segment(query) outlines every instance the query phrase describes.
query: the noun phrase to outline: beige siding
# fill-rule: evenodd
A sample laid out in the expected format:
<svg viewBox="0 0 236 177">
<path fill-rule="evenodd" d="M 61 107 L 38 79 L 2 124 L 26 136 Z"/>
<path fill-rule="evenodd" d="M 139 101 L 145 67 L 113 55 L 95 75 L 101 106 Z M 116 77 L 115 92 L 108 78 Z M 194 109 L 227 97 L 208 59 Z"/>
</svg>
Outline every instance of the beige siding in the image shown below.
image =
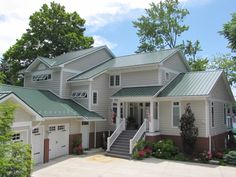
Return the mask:
<svg viewBox="0 0 236 177">
<path fill-rule="evenodd" d="M 73 99 L 73 100 L 83 106 L 88 109 L 89 107 L 88 103 L 89 105 L 88 99 L 89 101 L 89 86 L 87 85 L 82 85 L 80 86 L 73 86 L 71 87 L 71 91 L 69 95 L 71 95 L 73 91 L 78 91 L 76 90 L 81 91 L 87 91 L 88 95 L 88 98 L 77 98 Z"/>
<path fill-rule="evenodd" d="M 109 55 L 105 49 L 101 50 L 91 54 L 79 59 L 65 65 L 66 70 L 67 69 L 71 69 L 79 71 L 83 71 L 89 68 L 96 66 L 96 65 L 105 61 L 110 58 L 111 58 L 110 53 Z"/>
<path fill-rule="evenodd" d="M 164 135 L 180 135 L 180 131 L 179 128 L 176 128 L 172 127 L 172 102 L 170 101 L 161 101 L 159 106 L 160 114 L 159 112 L 160 120 L 160 133 Z M 196 121 L 195 124 L 198 127 L 199 131 L 199 137 L 205 137 L 206 135 L 205 115 L 205 102 L 203 101 L 181 101 L 181 116 L 183 113 L 187 103 L 190 103 L 191 105 L 192 110 L 195 116 Z"/>
<path fill-rule="evenodd" d="M 158 85 L 158 70 L 148 70 L 144 71 L 139 71 L 123 73 L 121 75 L 121 85 L 122 87 L 139 86 L 154 85 Z"/>
<path fill-rule="evenodd" d="M 180 54 L 176 54 L 174 55 L 165 61 L 164 60 L 163 66 L 170 69 L 180 72 L 187 72 L 187 69 L 185 65 L 179 55 Z"/>
<path fill-rule="evenodd" d="M 227 89 L 224 81 L 222 77 L 217 81 L 217 82 L 210 94 L 213 99 L 219 99 L 226 102 L 231 102 L 231 98 L 227 91 Z"/>
<path fill-rule="evenodd" d="M 14 122 L 23 122 L 32 121 L 32 116 L 34 116 L 30 113 L 26 111 L 22 108 L 19 106 L 18 107 L 15 111 L 14 114 Z"/>
<path fill-rule="evenodd" d="M 209 120 L 210 124 L 210 135 L 212 136 L 217 135 L 223 133 L 227 131 L 227 127 L 225 123 L 224 125 L 224 103 L 220 102 L 213 101 L 215 102 L 213 102 L 214 108 L 214 127 L 212 127 L 212 115 L 211 106 L 211 102 L 208 104 L 210 105 L 209 109 L 210 121 Z"/>
<path fill-rule="evenodd" d="M 92 87 L 91 91 L 97 91 L 98 93 L 98 103 L 97 105 L 93 105 L 92 102 L 92 98 L 90 98 L 91 100 L 91 110 L 95 111 L 106 119 L 107 119 L 106 121 L 98 122 L 96 122 L 96 130 L 99 131 L 103 131 L 108 130 L 108 112 L 110 99 L 109 88 L 108 83 L 109 77 L 107 74 L 103 74 L 94 79 L 94 80 L 92 83 Z M 92 96 L 92 93 L 91 94 Z"/>
<path fill-rule="evenodd" d="M 32 81 L 32 74 L 30 73 L 26 73 L 24 79 L 25 79 L 24 86 L 25 87 L 34 88 L 44 90 L 49 90 L 58 95 L 59 95 L 60 91 L 59 92 L 60 88 L 60 71 L 53 71 L 52 74 L 52 78 L 51 80 L 41 81 L 37 81 L 39 82 Z"/>
<path fill-rule="evenodd" d="M 160 70 L 161 72 L 160 71 L 161 75 L 161 84 L 164 85 L 166 84 L 175 77 L 176 77 L 177 74 L 172 72 L 168 72 L 169 74 L 169 80 L 166 79 L 166 71 L 162 69 Z"/>
<path fill-rule="evenodd" d="M 64 98 L 68 99 L 71 98 L 71 87 L 69 83 L 67 83 L 67 79 L 77 74 L 69 72 L 67 72 L 63 71 L 62 78 L 63 76 L 62 81 L 62 88 L 61 95 L 62 93 L 61 97 Z"/>
</svg>

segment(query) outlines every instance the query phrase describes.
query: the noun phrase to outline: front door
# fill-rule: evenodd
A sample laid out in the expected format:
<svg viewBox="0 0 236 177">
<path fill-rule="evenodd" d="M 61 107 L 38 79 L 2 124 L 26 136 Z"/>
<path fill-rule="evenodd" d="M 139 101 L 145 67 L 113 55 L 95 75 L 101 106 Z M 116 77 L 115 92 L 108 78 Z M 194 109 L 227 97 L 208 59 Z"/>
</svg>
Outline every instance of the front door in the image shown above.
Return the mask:
<svg viewBox="0 0 236 177">
<path fill-rule="evenodd" d="M 143 103 L 139 103 L 139 111 L 138 116 L 139 120 L 138 118 L 139 121 L 138 122 L 140 127 L 142 125 L 144 117 L 144 114 Z"/>
<path fill-rule="evenodd" d="M 90 129 L 89 122 L 85 121 L 83 121 L 82 124 L 82 146 L 84 149 L 88 149 L 89 147 L 89 135 Z"/>
</svg>

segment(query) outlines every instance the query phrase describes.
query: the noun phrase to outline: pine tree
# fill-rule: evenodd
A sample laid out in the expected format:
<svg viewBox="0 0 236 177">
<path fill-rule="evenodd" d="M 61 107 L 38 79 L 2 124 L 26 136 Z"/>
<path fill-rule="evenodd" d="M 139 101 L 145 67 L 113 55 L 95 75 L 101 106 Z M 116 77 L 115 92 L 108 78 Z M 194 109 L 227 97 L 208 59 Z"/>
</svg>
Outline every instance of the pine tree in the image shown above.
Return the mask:
<svg viewBox="0 0 236 177">
<path fill-rule="evenodd" d="M 194 121 L 195 123 L 195 118 L 190 106 L 189 102 L 186 106 L 185 112 L 182 116 L 180 120 L 180 127 L 182 140 L 183 144 L 184 152 L 188 154 L 192 154 L 197 140 L 198 132 L 198 128 L 195 126 Z"/>
</svg>

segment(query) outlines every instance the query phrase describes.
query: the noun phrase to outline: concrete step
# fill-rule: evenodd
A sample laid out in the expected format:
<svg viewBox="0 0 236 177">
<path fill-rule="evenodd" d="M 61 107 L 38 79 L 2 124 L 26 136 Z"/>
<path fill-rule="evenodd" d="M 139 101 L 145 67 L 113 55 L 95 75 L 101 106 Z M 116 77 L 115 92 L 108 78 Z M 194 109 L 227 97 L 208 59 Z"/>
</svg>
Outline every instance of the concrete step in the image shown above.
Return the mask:
<svg viewBox="0 0 236 177">
<path fill-rule="evenodd" d="M 131 155 L 128 153 L 124 153 L 117 151 L 107 151 L 106 154 L 107 156 L 111 156 L 116 157 L 127 159 L 131 159 Z"/>
<path fill-rule="evenodd" d="M 113 146 L 110 148 L 112 152 L 113 150 L 117 151 L 124 152 L 129 152 L 129 147 L 121 147 L 117 146 Z"/>
</svg>

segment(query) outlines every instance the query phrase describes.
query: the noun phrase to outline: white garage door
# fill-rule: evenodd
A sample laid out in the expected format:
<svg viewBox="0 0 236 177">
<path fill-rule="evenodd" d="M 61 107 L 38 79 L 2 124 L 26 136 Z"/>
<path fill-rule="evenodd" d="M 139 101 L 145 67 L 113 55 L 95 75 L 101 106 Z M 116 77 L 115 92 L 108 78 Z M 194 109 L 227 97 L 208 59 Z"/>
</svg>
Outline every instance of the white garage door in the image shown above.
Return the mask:
<svg viewBox="0 0 236 177">
<path fill-rule="evenodd" d="M 34 128 L 32 131 L 32 148 L 33 160 L 35 164 L 42 163 L 43 163 L 43 140 L 44 142 L 43 137 L 43 127 L 37 127 L 39 128 Z"/>
<path fill-rule="evenodd" d="M 68 154 L 69 150 L 69 125 L 67 124 L 63 124 L 59 125 L 51 125 L 47 128 L 49 128 L 49 159 L 51 159 Z"/>
</svg>

